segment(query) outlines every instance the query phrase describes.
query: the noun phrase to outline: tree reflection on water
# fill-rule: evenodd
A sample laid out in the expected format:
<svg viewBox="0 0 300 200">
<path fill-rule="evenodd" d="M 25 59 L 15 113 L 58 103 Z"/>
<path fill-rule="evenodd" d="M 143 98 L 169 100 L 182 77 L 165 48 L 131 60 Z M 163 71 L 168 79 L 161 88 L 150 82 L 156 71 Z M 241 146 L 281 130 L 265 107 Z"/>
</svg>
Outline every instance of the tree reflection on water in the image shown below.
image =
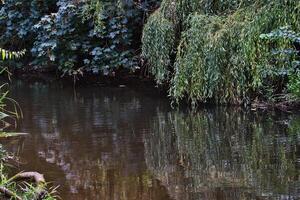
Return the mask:
<svg viewBox="0 0 300 200">
<path fill-rule="evenodd" d="M 80 88 L 74 93 L 73 88 L 63 88 L 58 84 L 26 84 L 17 82 L 12 85 L 12 97 L 22 104 L 24 115 L 19 131 L 32 133 L 30 137 L 25 140 L 20 151 L 21 158 L 28 162 L 24 169 L 35 170 L 45 174 L 48 181 L 53 181 L 53 185 L 60 185 L 60 196 L 64 199 L 81 200 L 85 199 L 150 200 L 181 200 L 216 199 L 220 200 L 261 199 L 299 199 L 299 161 L 300 119 L 299 115 L 288 115 L 273 112 L 265 113 L 244 111 L 236 108 L 211 108 L 201 109 L 195 113 L 171 110 L 167 101 L 125 88 Z M 18 151 L 20 145 L 11 147 Z"/>
<path fill-rule="evenodd" d="M 274 113 L 248 113 L 236 109 L 222 108 L 204 109 L 196 113 L 168 112 L 168 113 L 157 111 L 157 117 L 154 121 L 151 133 L 145 136 L 145 154 L 147 166 L 162 183 L 174 199 L 255 199 L 259 198 L 286 199 L 299 199 L 299 194 L 299 153 L 300 127 L 300 118 L 296 116 L 286 116 Z"/>
</svg>

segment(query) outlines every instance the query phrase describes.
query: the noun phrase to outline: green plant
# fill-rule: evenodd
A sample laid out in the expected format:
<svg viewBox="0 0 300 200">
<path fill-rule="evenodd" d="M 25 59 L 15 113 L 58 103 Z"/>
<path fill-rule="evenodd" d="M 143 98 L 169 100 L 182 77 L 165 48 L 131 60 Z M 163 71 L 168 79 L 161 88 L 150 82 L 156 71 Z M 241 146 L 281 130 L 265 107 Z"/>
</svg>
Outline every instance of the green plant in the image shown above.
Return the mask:
<svg viewBox="0 0 300 200">
<path fill-rule="evenodd" d="M 21 51 L 10 51 L 0 48 L 1 55 L 1 59 L 4 60 L 8 60 L 17 59 L 24 56 L 26 52 L 26 50 L 25 49 Z"/>
<path fill-rule="evenodd" d="M 111 1 L 103 0 L 82 0 L 78 1 L 62 0 L 48 0 L 44 1 L 36 0 L 25 1 L 19 0 L 6 0 L 4 4 L 0 5 L 0 22 L 1 46 L 11 49 L 20 48 L 24 48 L 32 50 L 21 63 L 13 63 L 13 66 L 30 66 L 36 70 L 50 69 L 59 71 L 64 75 L 74 76 L 79 70 L 83 73 L 108 75 L 120 70 L 131 72 L 137 70 L 137 58 L 140 50 L 139 49 L 141 34 L 141 28 L 148 13 L 158 6 L 160 0 L 144 0 L 140 1 L 130 0 L 115 0 Z"/>
<path fill-rule="evenodd" d="M 1 134 L 3 130 L 9 126 L 9 125 L 6 121 L 7 118 L 17 119 L 21 117 L 22 117 L 22 112 L 18 103 L 13 99 L 9 97 L 8 96 L 9 91 L 7 88 L 8 84 L 6 83 L 1 85 L 0 86 L 0 121 L 2 124 L 0 128 L 0 130 Z M 25 55 L 26 51 L 27 50 L 17 51 L 11 51 L 0 48 L 1 56 L 2 54 L 1 59 L 4 60 L 10 60 L 19 58 Z M 8 74 L 9 78 L 10 77 L 10 73 L 7 67 L 0 66 L 0 75 L 4 73 L 4 72 Z M 7 109 L 8 105 L 8 104 L 12 106 L 14 110 L 11 110 Z"/>
<path fill-rule="evenodd" d="M 9 91 L 7 88 L 8 84 L 3 84 L 1 85 L 0 86 L 0 120 L 1 124 L 0 129 L 1 133 L 5 129 L 10 125 L 7 121 L 7 118 L 10 118 L 14 120 L 16 125 L 16 119 L 22 117 L 22 112 L 18 103 L 13 99 L 9 97 L 8 96 Z M 26 51 L 27 50 L 17 51 L 11 51 L 0 48 L 1 56 L 2 60 L 10 60 L 19 58 L 25 55 Z M 0 74 L 4 73 L 5 71 L 10 77 L 10 73 L 9 70 L 5 67 L 0 67 L 1 69 Z M 7 110 L 8 105 L 12 107 L 14 109 L 9 110 L 8 108 Z"/>
<path fill-rule="evenodd" d="M 162 16 L 170 21 L 171 30 L 175 29 L 176 35 L 175 40 L 168 40 L 167 47 L 171 47 L 173 51 L 177 49 L 176 56 L 168 56 L 170 51 L 157 51 L 156 46 L 160 47 L 166 38 L 157 40 L 153 32 L 159 30 L 160 20 L 149 20 L 149 26 L 154 27 L 152 33 L 148 29 L 147 23 L 144 30 L 144 37 L 149 37 L 148 42 L 143 44 L 143 51 L 151 65 L 150 70 L 154 75 L 161 74 L 171 74 L 169 95 L 177 103 L 185 99 L 192 103 L 212 101 L 220 103 L 247 104 L 256 99 L 271 100 L 274 95 L 286 93 L 287 79 L 284 73 L 291 68 L 290 65 L 292 60 L 290 56 L 281 51 L 275 52 L 275 48 L 284 49 L 292 44 L 288 41 L 270 41 L 263 39 L 263 33 L 267 33 L 279 27 L 289 25 L 296 32 L 300 30 L 299 22 L 300 2 L 289 0 L 285 1 L 279 0 L 249 1 L 245 0 L 235 1 L 203 1 L 185 0 L 179 1 L 165 0 L 155 16 Z M 162 53 L 167 58 L 169 66 L 159 65 L 159 57 Z M 160 72 L 156 73 L 159 66 Z M 149 48 L 153 52 L 149 54 Z"/>
<path fill-rule="evenodd" d="M 150 68 L 151 73 L 155 76 L 157 83 L 160 84 L 164 81 L 169 79 L 169 74 L 170 72 L 169 67 L 172 65 L 171 56 L 174 52 L 175 34 L 175 28 L 172 22 L 167 19 L 161 14 L 159 10 L 158 10 L 149 18 L 147 23 L 144 28 L 144 33 L 142 39 L 142 49 L 143 55 L 148 61 L 151 67 Z"/>
<path fill-rule="evenodd" d="M 288 88 L 291 93 L 292 94 L 299 98 L 300 96 L 300 73 L 298 70 L 295 74 L 291 75 L 290 75 L 289 79 Z"/>
<path fill-rule="evenodd" d="M 299 46 L 300 42 L 300 34 L 292 30 L 290 26 L 285 26 L 275 30 L 267 34 L 260 34 L 260 38 L 265 41 L 272 45 L 271 54 L 271 59 L 275 60 L 283 66 L 280 69 L 276 71 L 273 70 L 273 74 L 277 74 L 277 77 L 282 77 L 287 79 L 287 90 L 293 95 L 300 98 L 300 76 L 299 72 L 300 66 L 300 50 L 298 46 Z"/>
<path fill-rule="evenodd" d="M 50 188 L 49 192 L 47 192 L 40 197 L 37 196 L 40 188 L 34 184 L 24 181 L 26 182 L 19 182 L 15 179 L 18 179 L 19 174 L 17 174 L 9 178 L 8 179 L 7 173 L 7 169 L 2 161 L 1 160 L 0 167 L 0 198 L 2 195 L 10 199 L 23 200 L 41 199 L 46 200 L 54 200 L 59 198 L 56 194 L 56 189 L 58 188 Z M 44 188 L 46 185 L 42 187 Z"/>
</svg>

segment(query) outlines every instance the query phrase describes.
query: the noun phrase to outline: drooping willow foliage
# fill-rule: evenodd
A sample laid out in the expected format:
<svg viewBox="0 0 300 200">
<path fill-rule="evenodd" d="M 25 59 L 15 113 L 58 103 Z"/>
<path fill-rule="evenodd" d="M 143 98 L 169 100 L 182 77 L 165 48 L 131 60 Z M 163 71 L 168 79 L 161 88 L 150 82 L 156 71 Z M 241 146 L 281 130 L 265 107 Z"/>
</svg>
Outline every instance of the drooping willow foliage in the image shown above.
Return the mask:
<svg viewBox="0 0 300 200">
<path fill-rule="evenodd" d="M 143 38 L 152 38 L 152 40 L 143 40 L 144 54 L 152 67 L 151 71 L 160 82 L 165 82 L 170 82 L 170 96 L 177 102 L 187 97 L 189 101 L 195 103 L 200 101 L 204 102 L 210 100 L 221 103 L 248 103 L 253 99 L 260 98 L 269 100 L 279 94 L 286 94 L 298 90 L 293 88 L 299 80 L 295 74 L 299 65 L 294 62 L 299 60 L 297 33 L 300 32 L 300 1 L 278 0 L 250 1 L 246 0 L 232 1 L 223 1 L 169 0 L 163 0 L 161 8 L 153 15 L 164 16 L 157 20 L 155 25 L 150 17 L 149 23 L 154 30 L 145 28 Z M 155 32 L 156 27 L 165 28 L 166 20 L 173 24 L 173 32 L 177 32 L 175 42 L 164 44 L 172 39 L 167 39 Z M 282 27 L 286 27 L 294 33 L 295 38 L 287 37 L 283 34 L 276 38 L 262 36 Z M 159 51 L 159 57 L 154 57 L 157 47 L 167 45 L 168 51 Z M 169 74 L 165 71 L 171 68 L 172 76 L 165 76 L 163 81 L 161 79 L 161 74 Z M 159 58 L 172 61 L 162 63 Z M 177 52 L 175 60 L 172 53 Z"/>
<path fill-rule="evenodd" d="M 150 34 L 144 34 L 142 40 L 144 45 L 142 51 L 145 57 L 147 57 L 151 65 L 151 72 L 155 75 L 157 83 L 162 83 L 165 79 L 169 77 L 170 72 L 168 68 L 171 64 L 171 60 L 170 56 L 173 51 L 173 45 L 175 41 L 175 33 L 174 24 L 167 19 L 159 12 L 155 12 L 149 19 L 148 22 L 144 28 L 145 33 L 146 32 Z"/>
</svg>

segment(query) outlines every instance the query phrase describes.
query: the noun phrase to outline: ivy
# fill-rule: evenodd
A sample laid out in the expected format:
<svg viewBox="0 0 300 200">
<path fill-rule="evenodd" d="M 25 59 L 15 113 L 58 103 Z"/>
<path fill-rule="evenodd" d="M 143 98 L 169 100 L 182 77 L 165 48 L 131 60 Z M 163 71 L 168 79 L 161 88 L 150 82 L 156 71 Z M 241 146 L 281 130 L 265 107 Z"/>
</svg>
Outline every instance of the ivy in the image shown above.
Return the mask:
<svg viewBox="0 0 300 200">
<path fill-rule="evenodd" d="M 159 5 L 159 1 L 155 0 L 133 1 L 135 0 L 115 0 L 111 1 L 101 0 L 81 0 L 77 1 L 67 0 L 48 0 L 44 1 L 34 0 L 27 1 L 15 0 L 7 0 L 0 8 L 0 29 L 2 45 L 10 49 L 19 48 L 27 48 L 32 53 L 27 55 L 29 63 L 22 63 L 23 66 L 28 64 L 36 69 L 41 68 L 47 68 L 50 66 L 64 74 L 73 75 L 79 71 L 83 73 L 86 72 L 98 74 L 109 74 L 120 69 L 125 69 L 129 71 L 134 71 L 137 67 L 137 59 L 139 52 L 140 39 L 143 23 L 148 14 Z"/>
</svg>

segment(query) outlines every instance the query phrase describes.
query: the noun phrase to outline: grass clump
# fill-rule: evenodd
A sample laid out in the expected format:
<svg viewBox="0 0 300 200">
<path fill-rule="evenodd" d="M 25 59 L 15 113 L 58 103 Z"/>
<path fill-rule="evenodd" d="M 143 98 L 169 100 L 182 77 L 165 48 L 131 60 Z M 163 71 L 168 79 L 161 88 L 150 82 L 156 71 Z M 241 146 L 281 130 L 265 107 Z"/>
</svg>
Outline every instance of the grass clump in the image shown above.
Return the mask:
<svg viewBox="0 0 300 200">
<path fill-rule="evenodd" d="M 6 160 L 7 153 L 3 150 L 1 145 L 0 149 L 1 151 L 0 176 L 0 198 L 3 199 L 29 200 L 35 199 L 52 200 L 58 199 L 58 196 L 56 194 L 56 189 L 58 188 L 51 188 L 47 191 L 46 188 L 47 184 L 46 183 L 40 184 L 42 183 L 35 184 L 22 180 L 17 181 L 19 174 L 16 174 L 16 175 L 9 178 L 7 174 L 8 174 L 10 170 L 9 169 L 5 164 L 3 161 Z"/>
</svg>

